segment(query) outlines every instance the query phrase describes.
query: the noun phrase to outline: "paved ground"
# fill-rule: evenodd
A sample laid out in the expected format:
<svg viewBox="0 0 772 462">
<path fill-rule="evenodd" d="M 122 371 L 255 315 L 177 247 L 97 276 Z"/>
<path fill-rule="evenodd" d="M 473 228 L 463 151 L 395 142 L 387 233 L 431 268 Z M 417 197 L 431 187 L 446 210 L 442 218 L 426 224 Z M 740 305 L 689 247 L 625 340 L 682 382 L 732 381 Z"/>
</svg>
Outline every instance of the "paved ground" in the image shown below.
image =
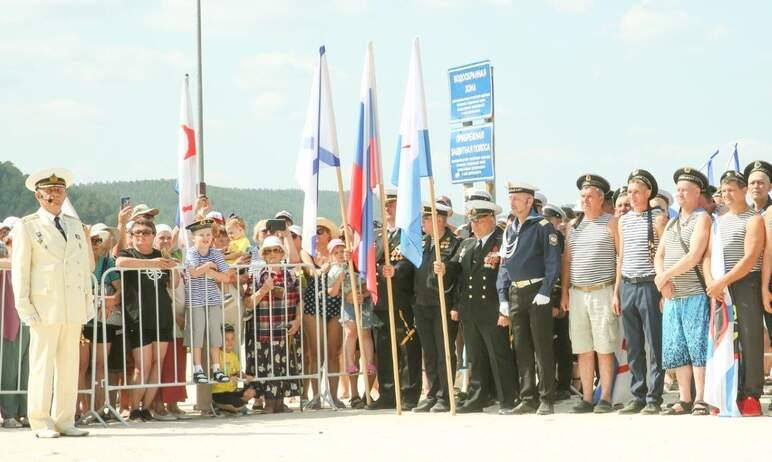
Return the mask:
<svg viewBox="0 0 772 462">
<path fill-rule="evenodd" d="M 399 417 L 389 411 L 310 411 L 279 415 L 257 415 L 223 418 L 198 418 L 183 422 L 155 422 L 122 426 L 113 423 L 107 428 L 90 425 L 91 437 L 78 439 L 36 440 L 29 430 L 0 430 L 0 461 L 35 461 L 41 460 L 68 461 L 196 462 L 218 460 L 284 461 L 345 460 L 362 457 L 369 461 L 393 460 L 408 461 L 466 460 L 477 462 L 483 456 L 498 460 L 561 461 L 609 460 L 629 462 L 640 460 L 674 460 L 679 451 L 686 451 L 681 460 L 768 461 L 772 450 L 772 417 L 727 419 L 712 417 L 666 416 L 575 415 L 565 414 L 571 403 L 563 402 L 554 416 L 497 416 L 493 407 L 488 413 L 456 416 L 406 413 Z M 593 453 L 594 457 L 572 456 L 572 452 Z"/>
</svg>

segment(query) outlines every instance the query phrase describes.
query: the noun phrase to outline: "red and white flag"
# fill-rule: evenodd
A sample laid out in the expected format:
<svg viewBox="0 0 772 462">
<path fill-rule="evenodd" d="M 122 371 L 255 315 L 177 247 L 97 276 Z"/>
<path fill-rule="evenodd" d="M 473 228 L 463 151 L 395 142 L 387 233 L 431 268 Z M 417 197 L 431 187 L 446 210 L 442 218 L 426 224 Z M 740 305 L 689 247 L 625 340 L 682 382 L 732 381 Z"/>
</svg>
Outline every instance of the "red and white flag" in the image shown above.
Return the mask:
<svg viewBox="0 0 772 462">
<path fill-rule="evenodd" d="M 181 93 L 180 122 L 178 130 L 178 150 L 177 154 L 178 164 L 177 186 L 179 207 L 177 217 L 177 224 L 180 230 L 179 247 L 188 247 L 189 239 L 185 227 L 194 222 L 194 206 L 196 199 L 197 169 L 197 161 L 196 134 L 194 129 L 188 79 L 187 73 L 183 82 Z"/>
</svg>

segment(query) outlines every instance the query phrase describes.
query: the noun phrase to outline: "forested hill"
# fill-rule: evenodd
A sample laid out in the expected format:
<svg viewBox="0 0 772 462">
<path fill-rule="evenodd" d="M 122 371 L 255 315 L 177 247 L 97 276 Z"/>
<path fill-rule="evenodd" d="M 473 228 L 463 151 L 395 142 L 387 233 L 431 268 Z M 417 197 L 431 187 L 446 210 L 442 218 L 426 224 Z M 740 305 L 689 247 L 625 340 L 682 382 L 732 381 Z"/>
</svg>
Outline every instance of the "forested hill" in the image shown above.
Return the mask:
<svg viewBox="0 0 772 462">
<path fill-rule="evenodd" d="M 159 208 L 161 212 L 157 222 L 174 224 L 177 204 L 177 196 L 175 190 L 175 179 L 158 179 L 154 180 L 122 181 L 82 184 L 77 184 L 68 190 L 70 198 L 83 223 L 103 222 L 112 225 L 116 223 L 121 196 L 129 196 L 133 204 L 144 203 L 152 207 Z M 278 211 L 284 209 L 289 210 L 295 217 L 298 222 L 302 222 L 303 193 L 299 190 L 248 189 L 227 188 L 208 185 L 207 191 L 215 210 L 221 211 L 226 217 L 234 211 L 247 221 L 251 233 L 251 227 L 259 219 L 271 217 Z M 38 206 L 33 194 L 26 190 L 24 183 L 27 176 L 10 162 L 0 162 L 0 220 L 7 216 L 23 216 L 35 211 Z M 340 210 L 336 192 L 320 191 L 318 215 L 328 217 L 336 222 L 340 222 Z"/>
</svg>

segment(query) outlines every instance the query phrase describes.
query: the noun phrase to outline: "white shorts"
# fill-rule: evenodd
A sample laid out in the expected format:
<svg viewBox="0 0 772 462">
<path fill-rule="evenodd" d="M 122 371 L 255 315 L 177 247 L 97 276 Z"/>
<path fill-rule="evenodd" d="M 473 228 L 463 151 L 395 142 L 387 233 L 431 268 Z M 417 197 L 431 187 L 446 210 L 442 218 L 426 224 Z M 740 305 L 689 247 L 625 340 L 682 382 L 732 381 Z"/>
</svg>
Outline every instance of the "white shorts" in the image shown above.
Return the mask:
<svg viewBox="0 0 772 462">
<path fill-rule="evenodd" d="M 573 354 L 585 353 L 594 351 L 600 354 L 614 353 L 619 339 L 619 319 L 613 312 L 612 306 L 614 285 L 588 292 L 573 288 L 569 289 L 569 330 L 572 346 Z"/>
</svg>

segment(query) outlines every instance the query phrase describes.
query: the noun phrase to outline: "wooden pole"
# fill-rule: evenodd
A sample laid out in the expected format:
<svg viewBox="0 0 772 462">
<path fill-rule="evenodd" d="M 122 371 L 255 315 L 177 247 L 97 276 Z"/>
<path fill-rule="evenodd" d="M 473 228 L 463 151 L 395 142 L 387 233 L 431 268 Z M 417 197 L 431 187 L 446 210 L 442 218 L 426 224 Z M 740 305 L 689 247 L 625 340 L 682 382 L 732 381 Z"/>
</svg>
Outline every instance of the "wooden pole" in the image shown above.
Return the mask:
<svg viewBox="0 0 772 462">
<path fill-rule="evenodd" d="M 371 404 L 372 400 L 370 393 L 369 378 L 367 368 L 368 364 L 364 346 L 362 329 L 361 308 L 359 296 L 359 285 L 353 270 L 354 267 L 353 262 L 349 262 L 349 272 L 350 282 L 352 289 L 352 296 L 354 303 L 355 317 L 357 328 L 357 334 L 360 347 L 361 364 L 361 368 L 364 372 L 365 393 L 367 404 Z M 346 213 L 342 175 L 340 166 L 336 166 L 336 171 L 338 186 L 339 203 L 341 209 L 342 223 L 344 230 L 345 248 L 349 255 L 352 249 L 348 226 Z M 328 358 L 329 361 L 334 358 Z"/>
<path fill-rule="evenodd" d="M 392 277 L 386 277 L 388 304 L 388 310 L 390 329 L 390 336 L 392 356 L 393 377 L 395 389 L 396 407 L 396 411 L 397 415 L 401 415 L 401 387 L 400 383 L 396 334 L 394 305 L 393 300 L 393 296 Z M 386 201 L 384 189 L 382 181 L 379 184 L 380 199 L 383 224 L 383 230 L 382 234 L 384 254 L 384 266 L 391 266 L 388 232 L 386 220 Z"/>
<path fill-rule="evenodd" d="M 451 367 L 451 360 L 449 348 L 454 346 L 449 345 L 448 322 L 446 309 L 444 283 L 444 275 L 437 275 L 440 307 L 442 322 L 442 326 L 444 345 L 446 371 L 451 415 L 456 415 L 456 406 L 454 389 L 453 384 L 453 375 Z M 437 221 L 436 201 L 435 196 L 433 177 L 429 176 L 429 180 L 431 207 L 435 261 L 442 262 L 439 245 L 440 238 Z"/>
</svg>

